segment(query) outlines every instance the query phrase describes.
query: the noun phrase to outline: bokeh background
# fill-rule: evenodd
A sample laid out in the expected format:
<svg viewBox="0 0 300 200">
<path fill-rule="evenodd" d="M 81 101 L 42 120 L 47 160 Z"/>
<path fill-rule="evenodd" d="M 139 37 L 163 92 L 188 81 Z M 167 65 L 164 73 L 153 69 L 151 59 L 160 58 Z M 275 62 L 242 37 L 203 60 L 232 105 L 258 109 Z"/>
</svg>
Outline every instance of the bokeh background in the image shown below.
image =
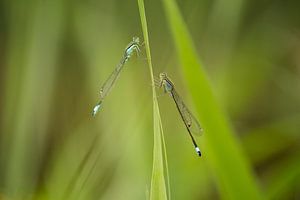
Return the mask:
<svg viewBox="0 0 300 200">
<path fill-rule="evenodd" d="M 148 199 L 150 187 L 152 165 L 153 131 L 151 82 L 144 49 L 139 57 L 134 56 L 126 65 L 116 85 L 107 97 L 99 114 L 93 119 L 90 112 L 98 99 L 101 85 L 119 62 L 126 46 L 135 35 L 143 38 L 137 1 L 113 1 L 90 0 L 85 1 L 49 0 L 45 1 L 37 0 L 20 1 L 1 0 L 0 5 L 0 131 L 0 199 Z M 267 199 L 300 199 L 300 28 L 300 1 L 256 0 L 202 1 L 182 0 L 177 3 L 190 32 L 217 100 L 229 120 L 243 155 L 251 165 L 252 174 L 258 187 Z M 205 155 L 205 134 L 219 134 L 207 132 L 197 139 L 203 152 L 203 158 L 197 157 L 174 104 L 168 95 L 160 95 L 159 102 L 167 149 L 170 179 L 170 191 L 173 199 L 224 199 L 226 192 L 218 185 L 219 180 Z M 163 71 L 167 72 L 175 84 L 178 92 L 193 112 L 193 106 L 181 72 L 161 1 L 145 1 L 154 72 L 156 76 Z"/>
</svg>

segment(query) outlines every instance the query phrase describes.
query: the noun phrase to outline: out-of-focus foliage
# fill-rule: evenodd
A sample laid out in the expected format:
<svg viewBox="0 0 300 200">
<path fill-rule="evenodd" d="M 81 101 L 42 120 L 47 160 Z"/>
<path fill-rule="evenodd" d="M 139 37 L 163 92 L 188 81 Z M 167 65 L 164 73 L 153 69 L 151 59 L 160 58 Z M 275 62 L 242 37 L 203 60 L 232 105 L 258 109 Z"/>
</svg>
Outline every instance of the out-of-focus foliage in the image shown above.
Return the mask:
<svg viewBox="0 0 300 200">
<path fill-rule="evenodd" d="M 94 119 L 90 113 L 97 100 L 101 85 L 117 65 L 126 46 L 134 36 L 143 37 L 137 1 L 113 1 L 90 0 L 86 1 L 42 0 L 2 0 L 0 7 L 0 199 L 148 199 L 150 193 L 153 151 L 153 102 L 150 77 L 144 47 L 139 57 L 133 56 L 126 65 L 114 88 L 104 101 L 102 109 Z M 212 131 L 223 127 L 205 130 L 203 136 L 197 138 L 204 157 L 197 157 L 175 106 L 169 96 L 157 92 L 167 149 L 172 199 L 217 199 L 237 196 L 220 182 L 228 177 L 225 171 L 237 172 L 230 183 L 235 184 L 240 170 L 238 166 L 247 166 L 252 181 L 239 182 L 241 188 L 255 187 L 266 199 L 300 199 L 300 164 L 299 160 L 300 134 L 300 1 L 222 1 L 218 0 L 212 1 L 181 0 L 176 2 L 206 75 L 216 100 L 233 131 L 232 137 L 239 148 L 231 148 L 230 143 L 226 152 L 235 151 L 234 155 L 243 155 L 243 159 L 235 159 L 224 152 L 222 159 L 227 169 L 219 170 L 211 163 L 213 152 L 213 138 L 217 140 L 220 133 Z M 181 73 L 182 66 L 177 54 L 162 1 L 145 1 L 154 76 L 165 70 L 171 78 L 179 93 L 192 112 L 199 116 L 204 125 L 214 123 L 199 112 L 202 105 L 195 96 L 207 98 L 196 84 L 192 89 L 187 75 Z M 215 145 L 222 144 L 217 150 L 227 146 L 221 136 Z"/>
</svg>

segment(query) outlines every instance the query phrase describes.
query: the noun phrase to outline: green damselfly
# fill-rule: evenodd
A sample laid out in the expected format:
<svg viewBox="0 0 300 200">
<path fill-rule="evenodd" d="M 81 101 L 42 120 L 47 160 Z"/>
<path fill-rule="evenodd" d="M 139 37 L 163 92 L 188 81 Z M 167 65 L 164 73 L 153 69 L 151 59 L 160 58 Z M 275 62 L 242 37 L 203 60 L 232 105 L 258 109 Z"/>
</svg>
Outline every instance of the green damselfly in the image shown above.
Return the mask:
<svg viewBox="0 0 300 200">
<path fill-rule="evenodd" d="M 98 112 L 99 111 L 104 99 L 111 90 L 119 76 L 121 71 L 123 68 L 125 64 L 134 53 L 135 51 L 139 56 L 140 48 L 140 42 L 138 37 L 134 37 L 132 41 L 129 43 L 125 49 L 123 56 L 120 62 L 108 78 L 104 83 L 100 90 L 100 98 L 98 102 L 94 108 L 93 107 L 92 115 L 95 116 Z"/>
<path fill-rule="evenodd" d="M 173 99 L 179 112 L 182 119 L 191 138 L 196 151 L 199 156 L 201 156 L 201 152 L 193 136 L 193 134 L 197 135 L 201 135 L 203 131 L 199 123 L 186 106 L 176 91 L 173 83 L 168 77 L 166 73 L 160 73 L 159 78 L 159 88 L 163 87 L 165 93 L 169 93 Z"/>
</svg>

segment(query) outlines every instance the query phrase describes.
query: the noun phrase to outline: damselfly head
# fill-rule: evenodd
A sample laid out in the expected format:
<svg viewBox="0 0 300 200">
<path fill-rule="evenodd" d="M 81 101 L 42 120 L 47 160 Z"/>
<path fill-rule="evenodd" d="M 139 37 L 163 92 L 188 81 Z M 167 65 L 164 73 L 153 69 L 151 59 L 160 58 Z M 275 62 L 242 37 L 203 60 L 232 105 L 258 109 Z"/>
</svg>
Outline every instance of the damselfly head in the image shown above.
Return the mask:
<svg viewBox="0 0 300 200">
<path fill-rule="evenodd" d="M 160 73 L 159 78 L 160 76 L 160 81 L 162 81 L 167 78 L 167 74 L 165 72 L 161 72 L 163 73 Z"/>
<path fill-rule="evenodd" d="M 138 44 L 139 46 L 140 41 L 139 37 L 133 37 L 133 38 L 132 42 Z"/>
<path fill-rule="evenodd" d="M 133 37 L 133 44 L 135 44 L 135 49 L 138 56 L 139 56 L 139 54 L 141 50 L 140 51 L 140 46 L 141 46 L 139 37 Z"/>
</svg>

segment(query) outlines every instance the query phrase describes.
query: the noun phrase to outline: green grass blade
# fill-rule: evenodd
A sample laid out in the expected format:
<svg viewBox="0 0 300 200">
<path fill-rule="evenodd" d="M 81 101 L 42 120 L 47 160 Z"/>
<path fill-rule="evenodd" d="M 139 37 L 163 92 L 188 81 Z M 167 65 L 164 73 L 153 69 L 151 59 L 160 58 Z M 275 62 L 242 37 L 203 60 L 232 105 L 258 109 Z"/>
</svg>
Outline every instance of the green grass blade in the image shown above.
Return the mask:
<svg viewBox="0 0 300 200">
<path fill-rule="evenodd" d="M 167 18 L 175 44 L 177 53 L 181 64 L 183 73 L 186 79 L 187 84 L 196 107 L 197 112 L 203 126 L 205 134 L 204 138 L 206 141 L 206 148 L 202 149 L 203 153 L 203 157 L 208 159 L 217 178 L 220 192 L 223 198 L 236 199 L 261 199 L 262 197 L 260 192 L 255 182 L 255 177 L 254 177 L 247 159 L 242 152 L 242 150 L 235 138 L 228 122 L 226 118 L 220 109 L 217 103 L 205 74 L 201 65 L 191 38 L 177 6 L 175 2 L 171 0 L 163 0 L 165 10 Z"/>
<path fill-rule="evenodd" d="M 146 17 L 145 13 L 145 9 L 143 0 L 138 0 L 138 3 L 141 21 L 143 32 L 146 51 L 148 64 L 150 72 L 152 85 L 153 95 L 153 102 L 154 138 L 153 161 L 153 165 L 151 183 L 150 196 L 150 200 L 160 200 L 167 199 L 167 195 L 165 183 L 164 170 L 164 159 L 165 159 L 163 153 L 165 154 L 166 155 L 165 151 L 163 152 L 163 148 L 165 145 L 163 138 L 163 133 L 161 121 L 157 99 L 155 88 L 154 80 L 152 63 L 149 42 Z M 166 160 L 165 160 L 165 164 L 167 164 Z M 168 169 L 168 166 L 165 167 Z"/>
</svg>

